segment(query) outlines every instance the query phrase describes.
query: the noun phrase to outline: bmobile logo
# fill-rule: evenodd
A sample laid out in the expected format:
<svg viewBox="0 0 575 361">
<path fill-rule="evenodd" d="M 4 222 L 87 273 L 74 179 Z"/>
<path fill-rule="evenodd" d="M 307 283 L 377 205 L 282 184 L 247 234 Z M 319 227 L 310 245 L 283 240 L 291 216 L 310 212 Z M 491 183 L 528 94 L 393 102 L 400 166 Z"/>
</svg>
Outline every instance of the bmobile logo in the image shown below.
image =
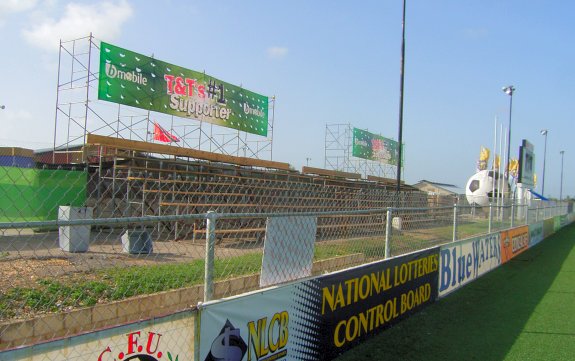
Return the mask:
<svg viewBox="0 0 575 361">
<path fill-rule="evenodd" d="M 127 72 L 120 70 L 118 70 L 116 66 L 110 63 L 106 63 L 105 70 L 106 74 L 108 78 L 113 79 L 117 78 L 123 80 L 129 81 L 141 85 L 147 85 L 148 79 L 140 73 L 135 71 Z"/>
<path fill-rule="evenodd" d="M 227 319 L 218 336 L 213 340 L 210 351 L 204 361 L 241 361 L 246 353 L 247 349 L 247 345 L 240 335 L 240 329 L 237 328 Z"/>
</svg>

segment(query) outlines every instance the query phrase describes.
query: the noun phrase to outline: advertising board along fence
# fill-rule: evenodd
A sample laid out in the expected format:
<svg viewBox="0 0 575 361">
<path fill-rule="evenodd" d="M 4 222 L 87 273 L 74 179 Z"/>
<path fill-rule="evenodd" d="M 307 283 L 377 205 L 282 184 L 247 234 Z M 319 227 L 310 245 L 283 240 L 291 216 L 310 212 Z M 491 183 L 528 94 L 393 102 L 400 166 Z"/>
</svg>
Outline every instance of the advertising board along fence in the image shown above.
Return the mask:
<svg viewBox="0 0 575 361">
<path fill-rule="evenodd" d="M 276 287 L 229 299 L 206 303 L 200 306 L 200 339 L 199 360 L 242 360 L 281 359 L 329 360 L 434 302 L 437 297 L 437 283 L 439 263 L 437 247 L 298 282 Z"/>
</svg>

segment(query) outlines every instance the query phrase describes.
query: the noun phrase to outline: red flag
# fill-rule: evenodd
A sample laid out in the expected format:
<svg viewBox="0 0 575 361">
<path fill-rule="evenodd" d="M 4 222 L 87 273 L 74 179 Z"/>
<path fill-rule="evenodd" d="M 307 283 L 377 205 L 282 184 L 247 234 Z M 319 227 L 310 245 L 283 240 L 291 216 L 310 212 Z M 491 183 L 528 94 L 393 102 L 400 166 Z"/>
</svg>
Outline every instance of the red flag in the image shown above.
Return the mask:
<svg viewBox="0 0 575 361">
<path fill-rule="evenodd" d="M 156 122 L 154 122 L 154 140 L 156 140 L 164 142 L 179 142 L 180 140 L 179 138 L 167 131 L 163 128 Z"/>
</svg>

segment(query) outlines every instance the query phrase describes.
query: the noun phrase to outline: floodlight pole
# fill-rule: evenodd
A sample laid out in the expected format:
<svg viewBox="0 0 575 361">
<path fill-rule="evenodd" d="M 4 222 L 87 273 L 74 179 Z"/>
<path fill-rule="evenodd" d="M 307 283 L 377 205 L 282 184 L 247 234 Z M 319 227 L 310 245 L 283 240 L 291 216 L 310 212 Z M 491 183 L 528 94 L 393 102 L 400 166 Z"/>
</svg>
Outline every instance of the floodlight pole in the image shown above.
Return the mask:
<svg viewBox="0 0 575 361">
<path fill-rule="evenodd" d="M 402 151 L 403 115 L 403 108 L 404 86 L 404 79 L 405 37 L 405 30 L 406 8 L 406 0 L 403 0 L 402 32 L 401 58 L 400 63 L 400 89 L 399 112 L 398 139 L 397 181 L 396 183 L 397 201 L 397 208 L 399 205 L 401 183 Z"/>
<path fill-rule="evenodd" d="M 502 89 L 506 94 L 510 96 L 509 115 L 508 137 L 507 146 L 507 160 L 506 175 L 507 179 L 504 181 L 508 182 L 507 181 L 510 175 L 510 159 L 511 137 L 511 132 L 512 110 L 512 106 L 513 94 L 516 90 L 513 85 L 508 85 L 510 86 L 504 87 Z"/>
</svg>

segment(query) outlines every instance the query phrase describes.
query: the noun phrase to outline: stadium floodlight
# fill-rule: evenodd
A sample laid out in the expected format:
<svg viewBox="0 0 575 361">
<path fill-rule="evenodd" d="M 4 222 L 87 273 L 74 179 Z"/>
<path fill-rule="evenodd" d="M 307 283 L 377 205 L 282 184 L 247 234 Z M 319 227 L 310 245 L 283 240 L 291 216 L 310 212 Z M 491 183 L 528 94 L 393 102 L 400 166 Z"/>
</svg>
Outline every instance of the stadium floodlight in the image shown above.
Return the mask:
<svg viewBox="0 0 575 361">
<path fill-rule="evenodd" d="M 545 187 L 545 180 L 546 160 L 546 156 L 547 140 L 548 130 L 546 129 L 544 129 L 539 132 L 545 137 L 545 139 L 543 165 L 542 187 L 542 193 L 541 193 L 544 197 L 545 193 L 544 191 Z"/>
<path fill-rule="evenodd" d="M 513 95 L 516 89 L 513 85 L 508 85 L 510 86 L 503 87 L 502 89 L 506 94 L 510 96 L 509 115 L 508 137 L 507 146 L 507 163 L 506 172 L 508 178 L 510 174 L 510 159 L 511 137 L 511 131 L 512 109 L 512 105 Z"/>
</svg>

